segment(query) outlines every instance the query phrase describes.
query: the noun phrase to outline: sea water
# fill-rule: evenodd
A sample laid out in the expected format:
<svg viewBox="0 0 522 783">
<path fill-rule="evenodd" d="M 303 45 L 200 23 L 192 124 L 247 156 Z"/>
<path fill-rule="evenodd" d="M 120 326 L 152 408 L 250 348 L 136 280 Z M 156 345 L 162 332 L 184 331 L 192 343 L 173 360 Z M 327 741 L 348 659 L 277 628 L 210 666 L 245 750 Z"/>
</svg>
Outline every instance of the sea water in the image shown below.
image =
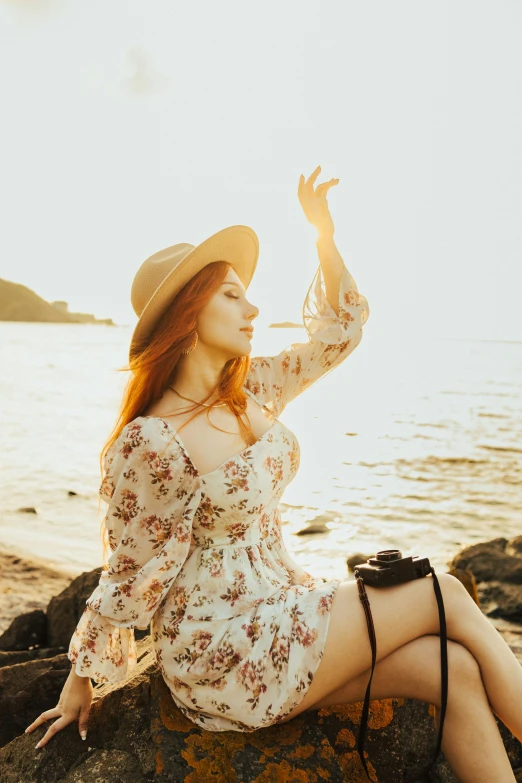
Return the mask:
<svg viewBox="0 0 522 783">
<path fill-rule="evenodd" d="M 296 434 L 301 450 L 300 469 L 281 499 L 284 539 L 293 558 L 314 575 L 347 578 L 346 556 L 358 551 L 370 556 L 380 549 L 399 548 L 404 555 L 428 556 L 438 572 L 446 571 L 448 561 L 460 548 L 479 541 L 522 534 L 522 343 L 422 338 L 383 339 L 369 332 L 346 360 L 290 403 L 279 418 Z M 107 505 L 102 502 L 98 514 L 99 452 L 113 427 L 127 374 L 116 369 L 125 366 L 132 327 L 95 324 L 0 323 L 0 390 L 1 412 L 0 485 L 0 546 L 27 556 L 36 555 L 72 576 L 101 565 L 100 525 Z M 291 344 L 307 339 L 303 328 L 268 328 L 253 338 L 251 355 L 274 355 Z M 318 535 L 295 535 L 311 522 L 325 522 L 325 532 Z M 35 507 L 36 514 L 18 511 L 23 507 Z"/>
</svg>

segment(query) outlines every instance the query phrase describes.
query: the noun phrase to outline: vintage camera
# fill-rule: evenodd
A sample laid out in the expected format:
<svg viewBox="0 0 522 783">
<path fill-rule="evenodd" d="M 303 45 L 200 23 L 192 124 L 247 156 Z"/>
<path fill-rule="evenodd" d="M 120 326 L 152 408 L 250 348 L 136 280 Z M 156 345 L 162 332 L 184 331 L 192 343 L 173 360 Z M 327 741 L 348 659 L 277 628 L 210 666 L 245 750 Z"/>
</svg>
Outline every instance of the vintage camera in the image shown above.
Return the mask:
<svg viewBox="0 0 522 783">
<path fill-rule="evenodd" d="M 365 563 L 355 566 L 354 575 L 361 578 L 365 584 L 376 587 L 385 587 L 403 583 L 428 575 L 432 571 L 428 557 L 410 556 L 402 557 L 402 553 L 398 548 L 378 551 L 375 556 L 368 559 Z"/>
<path fill-rule="evenodd" d="M 364 563 L 353 567 L 361 601 L 365 612 L 372 653 L 372 663 L 370 676 L 364 700 L 357 745 L 357 749 L 368 779 L 372 781 L 364 754 L 364 744 L 368 721 L 370 698 L 370 688 L 376 662 L 376 636 L 371 611 L 369 598 L 366 592 L 365 584 L 376 587 L 389 587 L 417 579 L 431 574 L 439 613 L 441 648 L 441 704 L 439 729 L 436 749 L 431 764 L 423 770 L 407 778 L 405 783 L 415 783 L 420 779 L 430 778 L 430 773 L 435 763 L 441 748 L 443 727 L 447 703 L 448 679 L 447 634 L 443 598 L 437 576 L 427 557 L 410 556 L 404 557 L 399 549 L 380 550 Z"/>
</svg>

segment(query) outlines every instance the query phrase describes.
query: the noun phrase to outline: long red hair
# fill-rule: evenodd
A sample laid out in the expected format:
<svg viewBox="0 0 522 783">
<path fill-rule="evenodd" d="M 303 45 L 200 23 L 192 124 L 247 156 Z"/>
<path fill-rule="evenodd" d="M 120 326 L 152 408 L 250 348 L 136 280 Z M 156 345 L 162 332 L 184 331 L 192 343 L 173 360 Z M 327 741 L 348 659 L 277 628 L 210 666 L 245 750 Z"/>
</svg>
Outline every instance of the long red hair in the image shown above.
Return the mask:
<svg viewBox="0 0 522 783">
<path fill-rule="evenodd" d="M 103 482 L 105 458 L 110 448 L 115 442 L 126 425 L 137 417 L 144 414 L 155 401 L 161 398 L 167 387 L 174 382 L 178 360 L 183 350 L 190 347 L 200 310 L 207 304 L 224 280 L 230 267 L 230 262 L 219 260 L 205 266 L 179 291 L 166 311 L 158 320 L 146 346 L 126 366 L 118 368 L 117 372 L 132 372 L 124 391 L 116 423 L 100 454 L 100 473 Z M 247 396 L 243 390 L 244 382 L 250 366 L 250 354 L 230 359 L 223 367 L 216 386 L 208 396 L 216 390 L 219 396 L 210 405 L 226 401 L 230 409 L 235 413 L 247 445 L 251 444 L 255 439 L 251 430 L 238 415 L 246 412 Z M 107 568 L 108 534 L 104 518 L 101 528 L 104 566 Z M 193 418 L 208 409 L 199 409 Z M 101 507 L 98 501 L 98 513 Z"/>
</svg>

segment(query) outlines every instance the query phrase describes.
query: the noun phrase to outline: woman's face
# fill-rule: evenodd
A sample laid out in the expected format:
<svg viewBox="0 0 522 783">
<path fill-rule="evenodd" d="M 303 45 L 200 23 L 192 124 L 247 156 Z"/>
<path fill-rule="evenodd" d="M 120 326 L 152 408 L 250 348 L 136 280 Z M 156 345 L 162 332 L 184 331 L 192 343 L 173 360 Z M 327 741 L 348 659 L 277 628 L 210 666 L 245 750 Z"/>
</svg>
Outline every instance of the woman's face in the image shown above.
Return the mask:
<svg viewBox="0 0 522 783">
<path fill-rule="evenodd" d="M 252 321 L 259 313 L 259 309 L 248 301 L 243 284 L 233 268 L 229 268 L 226 278 L 212 298 L 201 311 L 197 320 L 198 346 L 216 349 L 224 353 L 226 362 L 230 359 L 249 354 L 251 350 L 251 331 L 245 331 L 245 328 L 253 328 Z"/>
</svg>

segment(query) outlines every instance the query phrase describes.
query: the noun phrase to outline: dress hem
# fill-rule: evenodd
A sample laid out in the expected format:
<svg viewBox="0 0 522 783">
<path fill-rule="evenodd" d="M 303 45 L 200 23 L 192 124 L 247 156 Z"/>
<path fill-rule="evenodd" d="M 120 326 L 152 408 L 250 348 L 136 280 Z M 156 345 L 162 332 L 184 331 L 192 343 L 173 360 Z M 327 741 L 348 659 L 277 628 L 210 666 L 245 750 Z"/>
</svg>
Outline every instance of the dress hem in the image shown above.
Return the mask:
<svg viewBox="0 0 522 783">
<path fill-rule="evenodd" d="M 230 720 L 231 725 L 223 728 L 215 728 L 196 720 L 188 714 L 190 710 L 171 689 L 167 681 L 166 683 L 171 693 L 174 703 L 187 718 L 198 728 L 215 733 L 230 731 L 245 733 L 252 733 L 261 729 L 281 724 L 284 718 L 296 708 L 304 699 L 308 692 L 315 678 L 318 669 L 322 661 L 323 654 L 322 653 L 312 672 L 312 677 L 306 689 L 298 694 L 298 698 L 292 695 L 293 703 L 289 706 L 284 706 L 270 722 L 263 723 L 259 725 L 245 728 L 240 728 L 234 725 L 234 719 L 222 714 L 216 715 L 204 711 L 204 710 L 197 712 L 197 715 L 203 715 L 211 721 L 216 718 L 223 720 Z M 331 619 L 331 606 L 330 606 L 324 631 L 323 640 L 323 653 L 327 641 Z M 346 580 L 334 578 L 336 579 L 328 579 L 321 587 L 325 587 L 334 584 L 338 584 L 332 596 L 332 604 L 338 588 L 341 583 Z M 289 704 L 287 699 L 285 705 Z"/>
</svg>

